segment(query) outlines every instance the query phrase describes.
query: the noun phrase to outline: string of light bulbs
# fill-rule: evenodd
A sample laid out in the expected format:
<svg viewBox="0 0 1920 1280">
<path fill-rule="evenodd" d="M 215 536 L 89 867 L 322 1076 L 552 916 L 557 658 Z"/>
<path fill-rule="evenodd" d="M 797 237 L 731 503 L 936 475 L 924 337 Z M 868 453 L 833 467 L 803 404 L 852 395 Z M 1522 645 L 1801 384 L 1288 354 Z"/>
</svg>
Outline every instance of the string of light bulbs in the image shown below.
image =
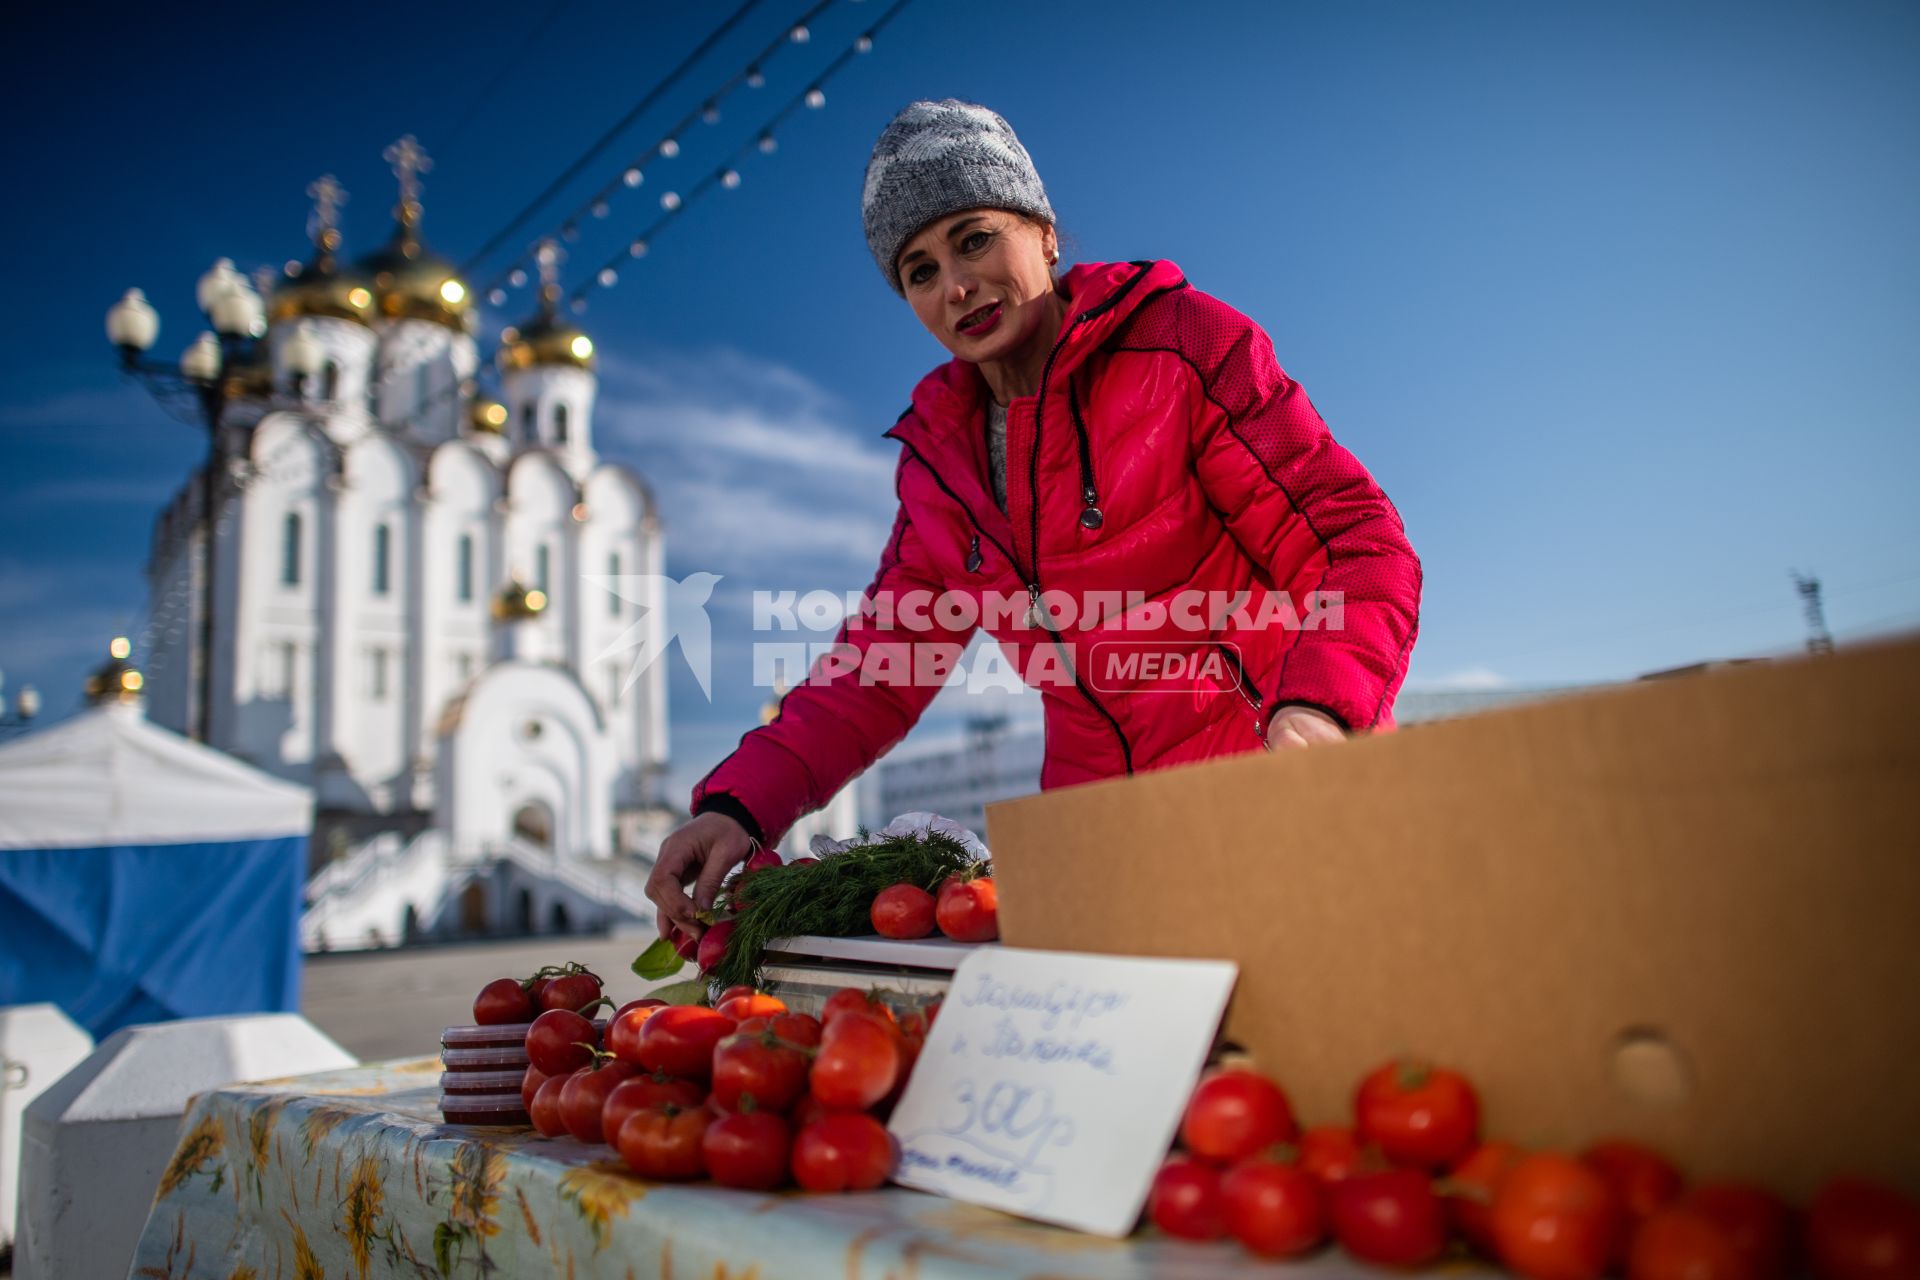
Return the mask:
<svg viewBox="0 0 1920 1280">
<path fill-rule="evenodd" d="M 644 258 L 656 236 L 695 202 L 714 189 L 737 189 L 743 180 L 738 167 L 742 160 L 756 153 L 766 155 L 776 150 L 775 131 L 790 115 L 803 109 L 820 109 L 826 104 L 825 87 L 844 66 L 872 49 L 876 37 L 912 0 L 898 0 L 817 75 L 802 93 L 797 94 L 763 123 L 753 140 L 742 144 L 718 167 L 682 194 L 676 191 L 663 192 L 660 202 L 663 213 L 569 293 L 569 306 L 576 315 L 585 311 L 589 292 L 596 288 L 610 288 L 618 282 L 620 267 L 630 259 Z"/>
<path fill-rule="evenodd" d="M 569 242 L 576 240 L 582 221 L 607 217 L 614 197 L 643 183 L 646 166 L 658 158 L 672 159 L 680 153 L 679 138 L 699 122 L 718 123 L 720 104 L 739 87 L 760 88 L 766 83 L 763 68 L 786 46 L 807 44 L 811 38 L 811 23 L 836 0 L 819 0 L 790 22 L 751 59 L 701 100 L 701 105 L 682 115 L 651 145 L 634 156 L 606 182 L 558 223 L 558 237 Z M 500 268 L 481 290 L 497 307 L 505 297 L 494 298 L 504 286 L 518 288 L 527 282 L 526 266 L 542 235 L 526 246 L 511 262 Z M 469 260 L 468 268 L 484 259 L 517 226 L 525 221 L 524 214 L 542 203 L 557 189 L 581 170 L 592 152 L 559 177 L 506 232 L 493 238 Z M 619 132 L 658 94 L 649 94 L 607 137 Z"/>
</svg>

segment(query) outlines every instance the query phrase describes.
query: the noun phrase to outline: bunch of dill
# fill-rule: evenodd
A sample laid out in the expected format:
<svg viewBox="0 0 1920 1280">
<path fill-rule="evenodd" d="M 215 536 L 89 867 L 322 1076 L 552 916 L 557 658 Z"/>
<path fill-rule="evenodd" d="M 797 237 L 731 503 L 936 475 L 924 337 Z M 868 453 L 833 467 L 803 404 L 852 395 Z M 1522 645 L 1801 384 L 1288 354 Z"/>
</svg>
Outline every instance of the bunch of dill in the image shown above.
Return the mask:
<svg viewBox="0 0 1920 1280">
<path fill-rule="evenodd" d="M 949 875 L 970 876 L 987 873 L 959 841 L 938 832 L 921 832 L 859 845 L 815 863 L 783 864 L 741 875 L 727 890 L 722 904 L 734 912 L 736 922 L 723 959 L 705 976 L 719 990 L 741 983 L 758 988 L 763 955 L 769 941 L 803 935 L 842 937 L 872 933 L 870 910 L 877 893 L 893 884 L 908 883 L 933 893 Z"/>
</svg>

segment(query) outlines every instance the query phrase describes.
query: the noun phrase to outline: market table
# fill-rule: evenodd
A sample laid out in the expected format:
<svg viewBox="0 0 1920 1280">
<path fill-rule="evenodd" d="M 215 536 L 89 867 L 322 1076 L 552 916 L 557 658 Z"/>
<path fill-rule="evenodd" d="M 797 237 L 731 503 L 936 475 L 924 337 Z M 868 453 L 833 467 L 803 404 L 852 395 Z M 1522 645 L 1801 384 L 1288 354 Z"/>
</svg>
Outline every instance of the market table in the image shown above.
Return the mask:
<svg viewBox="0 0 1920 1280">
<path fill-rule="evenodd" d="M 733 1280 L 805 1277 L 940 1280 L 991 1276 L 1221 1278 L 1268 1269 L 1233 1245 L 1193 1245 L 1142 1233 L 1122 1242 L 1099 1238 L 900 1188 L 850 1195 L 739 1192 L 704 1184 L 652 1184 L 630 1174 L 608 1148 L 537 1136 L 532 1130 L 443 1125 L 437 1109 L 438 1059 L 428 1058 L 223 1088 L 194 1100 L 137 1248 L 132 1276 L 157 1280 L 486 1275 Z M 1291 1270 L 1321 1280 L 1382 1274 L 1329 1250 Z"/>
</svg>

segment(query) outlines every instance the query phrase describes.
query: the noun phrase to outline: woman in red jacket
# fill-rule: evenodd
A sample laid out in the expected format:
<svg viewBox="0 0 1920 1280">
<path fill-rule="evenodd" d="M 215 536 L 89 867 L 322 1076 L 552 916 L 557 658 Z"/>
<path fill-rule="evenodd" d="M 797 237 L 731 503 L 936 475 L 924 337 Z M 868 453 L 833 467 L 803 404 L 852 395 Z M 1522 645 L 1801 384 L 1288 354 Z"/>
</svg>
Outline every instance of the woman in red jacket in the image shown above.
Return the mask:
<svg viewBox="0 0 1920 1280">
<path fill-rule="evenodd" d="M 1268 336 L 1251 320 L 1189 285 L 1171 261 L 1083 264 L 1059 275 L 1055 217 L 1029 157 L 1003 118 L 978 105 L 949 100 L 911 104 L 887 126 L 869 161 L 862 204 L 868 242 L 883 276 L 954 358 L 924 377 L 888 437 L 900 442 L 897 513 L 863 612 L 842 627 L 833 654 L 694 789 L 691 820 L 665 840 L 648 888 L 661 920 L 697 936 L 696 908 L 710 907 L 726 872 L 826 800 L 908 733 L 977 625 L 1044 697 L 1043 789 L 1268 747 L 1303 746 L 1387 726 L 1416 633 L 1421 571 L 1396 511 L 1363 466 L 1333 439 L 1302 391 L 1277 365 Z"/>
</svg>

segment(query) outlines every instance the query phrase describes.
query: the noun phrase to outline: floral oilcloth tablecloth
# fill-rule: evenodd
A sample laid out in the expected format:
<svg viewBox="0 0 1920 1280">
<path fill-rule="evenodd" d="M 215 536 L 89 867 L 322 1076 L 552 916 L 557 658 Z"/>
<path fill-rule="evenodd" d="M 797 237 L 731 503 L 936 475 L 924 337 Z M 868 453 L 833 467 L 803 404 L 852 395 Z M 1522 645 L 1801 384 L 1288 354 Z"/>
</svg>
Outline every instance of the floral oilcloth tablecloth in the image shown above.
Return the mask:
<svg viewBox="0 0 1920 1280">
<path fill-rule="evenodd" d="M 579 1280 L 773 1280 L 777 1277 L 941 1280 L 992 1276 L 1220 1279 L 1267 1268 L 1231 1244 L 1190 1245 L 1144 1233 L 1124 1242 L 1102 1239 L 899 1188 L 852 1195 L 738 1192 L 707 1184 L 652 1184 L 629 1173 L 611 1150 L 516 1129 L 443 1125 L 437 1108 L 439 1061 L 431 1058 L 219 1089 L 195 1099 L 161 1180 L 129 1274 L 141 1280 L 365 1280 L 369 1277 L 553 1276 Z M 1292 1274 L 1322 1280 L 1377 1274 L 1329 1250 Z"/>
</svg>

